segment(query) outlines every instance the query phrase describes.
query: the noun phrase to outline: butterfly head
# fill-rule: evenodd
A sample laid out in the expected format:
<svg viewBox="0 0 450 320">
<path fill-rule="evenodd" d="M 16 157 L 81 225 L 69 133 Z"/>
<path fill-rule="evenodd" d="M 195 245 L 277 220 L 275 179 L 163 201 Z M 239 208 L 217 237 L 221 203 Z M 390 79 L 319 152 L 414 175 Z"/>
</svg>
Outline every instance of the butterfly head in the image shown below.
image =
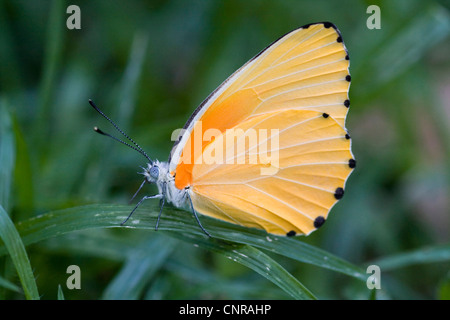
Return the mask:
<svg viewBox="0 0 450 320">
<path fill-rule="evenodd" d="M 157 160 L 154 160 L 154 161 L 147 163 L 147 167 L 141 167 L 144 171 L 140 173 L 145 176 L 145 181 L 148 183 L 154 183 L 158 184 L 159 183 L 166 182 L 166 177 L 168 170 L 168 164 L 165 162 L 161 162 Z"/>
<path fill-rule="evenodd" d="M 144 175 L 146 182 L 151 183 L 156 183 L 160 178 L 161 171 L 159 166 L 159 162 L 157 161 L 156 161 L 152 163 L 148 163 L 146 168 L 142 168 L 145 170 L 140 174 Z"/>
</svg>

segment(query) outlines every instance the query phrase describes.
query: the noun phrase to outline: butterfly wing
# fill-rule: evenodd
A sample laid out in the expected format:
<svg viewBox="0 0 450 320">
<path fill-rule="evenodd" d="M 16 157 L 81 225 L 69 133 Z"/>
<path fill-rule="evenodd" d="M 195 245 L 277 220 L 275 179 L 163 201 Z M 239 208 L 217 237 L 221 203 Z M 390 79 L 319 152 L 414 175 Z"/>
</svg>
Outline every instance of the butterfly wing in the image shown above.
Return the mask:
<svg viewBox="0 0 450 320">
<path fill-rule="evenodd" d="M 186 131 L 180 136 L 171 153 L 170 170 L 175 175 L 175 184 L 180 190 L 190 185 L 195 208 L 201 213 L 243 225 L 261 227 L 273 233 L 282 234 L 292 231 L 299 233 L 308 233 L 326 217 L 329 210 L 343 191 L 344 183 L 350 173 L 349 162 L 352 158 L 349 139 L 344 126 L 349 104 L 348 93 L 350 82 L 348 54 L 336 27 L 330 23 L 319 23 L 302 27 L 280 38 L 237 71 L 207 98 L 191 117 L 185 127 Z M 245 164 L 216 166 L 199 161 L 207 149 L 216 146 L 217 141 L 200 140 L 208 129 L 215 128 L 225 139 L 227 128 L 244 129 L 259 121 L 264 124 L 266 130 L 277 129 L 282 132 L 279 136 L 280 145 L 291 144 L 286 150 L 280 148 L 280 162 L 274 175 L 262 178 L 258 166 Z M 319 124 L 318 120 L 328 120 L 333 128 L 311 127 L 312 124 Z M 289 119 L 288 124 L 296 126 L 286 127 L 281 119 Z M 295 216 L 304 216 L 308 218 L 297 221 Z"/>
<path fill-rule="evenodd" d="M 204 150 L 202 163 L 193 166 L 191 196 L 196 210 L 203 214 L 241 225 L 260 228 L 274 234 L 308 234 L 324 223 L 330 209 L 342 195 L 346 180 L 352 170 L 353 165 L 349 139 L 345 131 L 336 120 L 316 111 L 294 109 L 262 114 L 247 120 L 217 137 Z M 206 155 L 223 155 L 221 161 L 210 161 Z M 261 139 L 260 132 L 267 132 Z M 230 149 L 234 151 L 227 155 Z M 231 148 L 230 141 L 234 144 Z"/>
</svg>

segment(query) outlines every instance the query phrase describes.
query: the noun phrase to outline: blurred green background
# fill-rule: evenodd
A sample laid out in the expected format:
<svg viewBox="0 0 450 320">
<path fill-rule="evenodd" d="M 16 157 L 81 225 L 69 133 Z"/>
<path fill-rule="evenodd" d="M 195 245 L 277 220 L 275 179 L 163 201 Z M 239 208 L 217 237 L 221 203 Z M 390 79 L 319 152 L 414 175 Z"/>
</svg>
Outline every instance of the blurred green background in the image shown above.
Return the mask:
<svg viewBox="0 0 450 320">
<path fill-rule="evenodd" d="M 153 157 L 165 161 L 172 147 L 171 134 L 174 129 L 182 127 L 189 116 L 205 97 L 233 72 L 270 43 L 289 31 L 311 22 L 330 21 L 339 27 L 350 55 L 352 82 L 350 90 L 351 105 L 346 125 L 352 137 L 357 167 L 348 181 L 345 196 L 333 209 L 325 226 L 310 236 L 297 239 L 322 249 L 365 269 L 372 263 L 380 265 L 382 273 L 379 299 L 450 299 L 450 24 L 449 1 L 398 0 L 394 1 L 256 1 L 163 1 L 52 1 L 0 0 L 0 203 L 16 224 L 49 211 L 96 203 L 127 204 L 143 179 L 136 173 L 146 161 L 141 155 L 93 132 L 94 125 L 112 133 L 113 129 L 87 104 L 90 97 Z M 257 273 L 219 254 L 194 246 L 163 231 L 96 228 L 85 231 L 73 231 L 26 247 L 41 299 L 56 299 L 59 284 L 66 299 L 136 298 L 153 299 L 291 299 L 288 294 Z M 364 283 L 342 274 L 277 255 L 270 255 L 320 299 L 368 299 L 369 295 Z M 23 294 L 11 288 L 11 284 L 21 285 L 10 259 L 4 255 L 0 259 L 0 299 L 23 299 Z M 70 290 L 66 288 L 67 265 L 79 265 L 82 272 L 82 290 Z M 66 8 L 73 3 L 81 8 L 81 30 L 68 30 Z M 366 9 L 373 3 L 381 8 L 381 29 L 368 30 Z M 144 193 L 154 194 L 154 187 L 146 186 Z M 131 274 L 125 284 L 120 281 L 127 273 Z"/>
</svg>

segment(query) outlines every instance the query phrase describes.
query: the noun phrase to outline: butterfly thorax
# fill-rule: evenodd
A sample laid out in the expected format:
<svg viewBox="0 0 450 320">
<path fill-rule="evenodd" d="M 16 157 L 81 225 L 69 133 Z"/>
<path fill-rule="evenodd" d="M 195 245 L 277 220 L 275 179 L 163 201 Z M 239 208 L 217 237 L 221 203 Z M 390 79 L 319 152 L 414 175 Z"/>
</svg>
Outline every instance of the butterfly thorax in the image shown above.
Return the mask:
<svg viewBox="0 0 450 320">
<path fill-rule="evenodd" d="M 187 189 L 181 189 L 176 188 L 175 183 L 175 178 L 169 171 L 169 164 L 166 162 L 161 162 L 156 160 L 151 163 L 147 163 L 147 166 L 142 173 L 146 179 L 147 183 L 155 183 L 158 189 L 159 194 L 163 196 L 166 200 L 172 204 L 177 207 L 183 207 L 186 203 L 186 197 Z"/>
</svg>

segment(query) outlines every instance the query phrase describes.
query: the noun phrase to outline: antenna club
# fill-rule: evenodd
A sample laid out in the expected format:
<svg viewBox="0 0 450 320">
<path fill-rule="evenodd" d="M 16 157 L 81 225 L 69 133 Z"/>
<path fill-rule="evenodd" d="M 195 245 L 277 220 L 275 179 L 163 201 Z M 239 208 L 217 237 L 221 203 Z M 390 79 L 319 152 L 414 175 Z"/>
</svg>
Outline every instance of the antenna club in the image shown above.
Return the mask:
<svg viewBox="0 0 450 320">
<path fill-rule="evenodd" d="M 100 134 L 105 135 L 106 135 L 101 129 L 96 126 L 93 128 L 94 131 Z"/>
</svg>

